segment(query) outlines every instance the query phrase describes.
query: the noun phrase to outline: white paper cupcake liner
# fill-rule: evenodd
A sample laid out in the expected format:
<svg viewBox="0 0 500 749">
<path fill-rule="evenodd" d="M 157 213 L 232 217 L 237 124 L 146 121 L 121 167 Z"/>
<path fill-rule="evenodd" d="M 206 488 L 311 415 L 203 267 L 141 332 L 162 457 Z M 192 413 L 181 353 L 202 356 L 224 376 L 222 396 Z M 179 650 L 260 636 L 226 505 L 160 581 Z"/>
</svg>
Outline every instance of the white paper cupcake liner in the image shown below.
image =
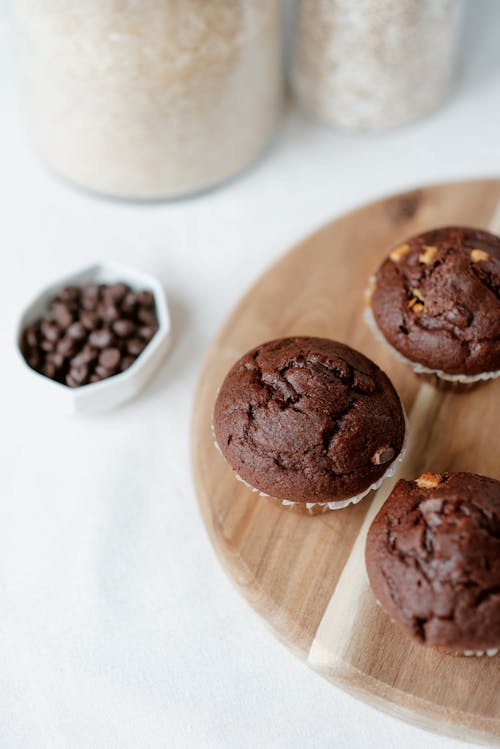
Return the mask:
<svg viewBox="0 0 500 749">
<path fill-rule="evenodd" d="M 213 442 L 218 452 L 222 455 L 223 455 L 219 445 L 216 438 L 214 425 L 212 421 L 211 426 L 211 430 L 212 434 Z"/>
<path fill-rule="evenodd" d="M 468 657 L 471 656 L 479 657 L 484 656 L 493 657 L 499 652 L 499 648 L 489 648 L 491 649 L 473 651 L 475 650 L 464 650 L 463 655 Z"/>
<path fill-rule="evenodd" d="M 399 453 L 389 466 L 381 477 L 367 488 L 358 494 L 343 500 L 336 501 L 314 502 L 298 502 L 286 499 L 281 499 L 281 504 L 286 507 L 298 505 L 305 508 L 310 511 L 317 507 L 322 507 L 326 512 L 326 506 L 330 510 L 335 510 L 342 509 L 352 504 L 357 504 L 372 491 L 378 490 L 385 479 L 392 477 L 395 473 L 399 464 L 404 460 L 407 451 L 408 435 L 408 421 L 406 415 L 403 410 L 405 422 L 405 433 L 402 447 Z M 246 481 L 235 471 L 235 478 L 256 493 L 263 497 L 270 497 L 272 496 L 261 491 Z M 215 448 L 222 454 L 220 447 L 217 442 L 213 422 L 211 427 Z"/>
<path fill-rule="evenodd" d="M 500 376 L 500 370 L 488 372 L 482 372 L 475 375 L 453 374 L 447 373 L 442 370 L 429 368 L 421 364 L 408 359 L 389 343 L 377 325 L 370 306 L 365 306 L 364 317 L 365 321 L 378 341 L 387 348 L 394 357 L 399 360 L 412 367 L 413 371 L 417 374 L 430 374 L 435 375 L 441 379 L 450 382 L 469 384 L 481 381 L 486 381 Z M 371 293 L 367 290 L 367 296 Z"/>
</svg>

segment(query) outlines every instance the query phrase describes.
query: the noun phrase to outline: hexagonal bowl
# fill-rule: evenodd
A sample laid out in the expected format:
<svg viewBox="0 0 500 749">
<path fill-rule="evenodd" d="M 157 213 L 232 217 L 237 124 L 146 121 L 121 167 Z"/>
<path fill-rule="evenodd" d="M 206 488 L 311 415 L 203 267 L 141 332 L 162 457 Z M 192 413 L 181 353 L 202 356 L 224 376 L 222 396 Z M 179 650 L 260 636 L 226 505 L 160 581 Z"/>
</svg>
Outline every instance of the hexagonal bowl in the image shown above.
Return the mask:
<svg viewBox="0 0 500 749">
<path fill-rule="evenodd" d="M 40 397 L 45 400 L 49 399 L 54 407 L 69 413 L 94 413 L 112 408 L 134 397 L 145 385 L 157 370 L 168 349 L 170 342 L 171 324 L 166 293 L 161 283 L 153 276 L 133 268 L 110 262 L 98 262 L 66 276 L 43 288 L 29 305 L 21 312 L 16 329 L 16 348 L 25 371 L 39 390 Z M 73 388 L 55 381 L 33 370 L 26 361 L 21 351 L 21 339 L 23 331 L 27 326 L 46 313 L 50 300 L 63 288 L 68 285 L 83 286 L 93 282 L 102 283 L 114 283 L 120 281 L 126 282 L 133 290 L 148 290 L 153 293 L 158 321 L 158 329 L 154 336 L 130 367 L 124 371 L 101 381 Z"/>
</svg>

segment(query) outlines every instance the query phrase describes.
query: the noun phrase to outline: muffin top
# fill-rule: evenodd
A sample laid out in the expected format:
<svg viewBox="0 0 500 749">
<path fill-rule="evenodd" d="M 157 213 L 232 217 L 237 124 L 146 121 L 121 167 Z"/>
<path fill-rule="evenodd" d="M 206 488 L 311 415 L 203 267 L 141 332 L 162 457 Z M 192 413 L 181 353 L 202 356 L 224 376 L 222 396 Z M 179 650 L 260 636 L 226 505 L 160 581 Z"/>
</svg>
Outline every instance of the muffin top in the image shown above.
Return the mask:
<svg viewBox="0 0 500 749">
<path fill-rule="evenodd" d="M 470 228 L 456 227 L 444 227 L 418 235 L 392 250 L 377 272 L 371 300 L 371 306 L 377 325 L 390 344 L 406 357 L 431 369 L 441 370 L 447 373 L 471 375 L 500 370 L 500 238 L 488 232 Z"/>
<path fill-rule="evenodd" d="M 366 548 L 366 563 L 371 586 L 376 597 L 393 618 L 423 644 L 459 651 L 468 650 L 483 650 L 500 646 L 500 481 L 472 473 L 427 473 L 415 481 L 399 481 L 375 518 L 368 532 Z"/>
<path fill-rule="evenodd" d="M 323 338 L 297 337 L 274 340 L 254 348 L 237 361 L 224 380 L 216 401 L 214 415 L 214 431 L 221 451 L 235 471 L 248 483 L 269 495 L 298 502 L 331 501 L 350 498 L 363 491 L 380 478 L 401 450 L 404 438 L 405 421 L 399 398 L 389 379 L 372 361 L 346 345 Z"/>
</svg>

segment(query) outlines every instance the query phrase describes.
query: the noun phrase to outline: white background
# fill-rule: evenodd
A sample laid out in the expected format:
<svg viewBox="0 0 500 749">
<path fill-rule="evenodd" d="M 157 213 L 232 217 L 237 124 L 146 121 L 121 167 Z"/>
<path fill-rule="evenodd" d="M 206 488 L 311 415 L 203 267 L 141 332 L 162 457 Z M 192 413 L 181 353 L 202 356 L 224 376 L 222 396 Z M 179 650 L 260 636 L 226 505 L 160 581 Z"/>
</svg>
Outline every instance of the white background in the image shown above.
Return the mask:
<svg viewBox="0 0 500 749">
<path fill-rule="evenodd" d="M 500 174 L 500 4 L 494 0 L 473 0 L 468 12 L 463 72 L 455 93 L 441 110 L 419 124 L 385 135 L 340 135 L 316 125 L 289 106 L 272 148 L 251 171 L 224 188 L 193 200 L 164 205 L 136 206 L 96 200 L 54 179 L 35 159 L 21 130 L 6 14 L 0 12 L 0 109 L 1 335 L 0 658 L 0 746 L 4 749 L 56 747 L 355 747 L 373 746 L 442 749 L 461 745 L 420 731 L 360 704 L 311 672 L 280 645 L 232 587 L 216 560 L 199 517 L 189 471 L 188 430 L 193 391 L 204 353 L 215 332 L 247 286 L 275 258 L 310 231 L 350 207 L 404 187 L 468 176 Z M 170 294 L 175 330 L 175 346 L 158 377 L 139 399 L 103 417 L 70 419 L 49 413 L 20 380 L 12 342 L 15 314 L 41 284 L 95 258 L 112 258 L 158 274 Z"/>
</svg>

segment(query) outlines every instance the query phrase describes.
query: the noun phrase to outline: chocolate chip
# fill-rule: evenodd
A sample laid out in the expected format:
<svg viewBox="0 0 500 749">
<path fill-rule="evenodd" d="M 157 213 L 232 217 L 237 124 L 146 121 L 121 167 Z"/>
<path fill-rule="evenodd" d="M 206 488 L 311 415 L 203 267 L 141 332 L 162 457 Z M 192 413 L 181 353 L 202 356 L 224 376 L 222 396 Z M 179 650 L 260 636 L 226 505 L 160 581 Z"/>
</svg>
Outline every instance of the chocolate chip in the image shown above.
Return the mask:
<svg viewBox="0 0 500 749">
<path fill-rule="evenodd" d="M 91 311 L 82 311 L 79 320 L 86 329 L 91 331 L 96 329 L 98 325 L 99 321 L 99 317 L 95 312 Z"/>
<path fill-rule="evenodd" d="M 371 461 L 374 465 L 380 465 L 389 462 L 394 456 L 394 448 L 386 446 L 378 449 L 372 456 Z"/>
<path fill-rule="evenodd" d="M 153 337 L 156 332 L 157 328 L 152 326 L 144 326 L 139 328 L 138 332 L 141 337 L 146 341 L 149 341 Z"/>
<path fill-rule="evenodd" d="M 69 336 L 65 336 L 58 342 L 56 351 L 66 357 L 73 356 L 76 351 L 75 341 Z"/>
<path fill-rule="evenodd" d="M 47 354 L 47 361 L 51 362 L 55 365 L 57 369 L 59 369 L 63 367 L 65 361 L 65 357 L 61 354 L 56 352 L 52 352 L 52 353 Z"/>
<path fill-rule="evenodd" d="M 96 283 L 91 283 L 84 287 L 81 291 L 82 299 L 91 299 L 98 300 L 100 295 L 100 285 Z"/>
<path fill-rule="evenodd" d="M 136 295 L 132 292 L 128 292 L 122 301 L 121 308 L 123 312 L 130 315 L 134 313 L 137 305 L 136 299 Z"/>
<path fill-rule="evenodd" d="M 151 326 L 156 324 L 156 315 L 154 311 L 150 309 L 144 307 L 140 307 L 137 312 L 137 319 L 145 325 Z"/>
<path fill-rule="evenodd" d="M 97 309 L 99 302 L 98 298 L 89 297 L 82 299 L 82 309 L 86 311 L 93 312 Z"/>
<path fill-rule="evenodd" d="M 115 372 L 101 365 L 97 365 L 95 369 L 95 374 L 99 376 L 100 379 L 104 379 L 113 375 Z"/>
<path fill-rule="evenodd" d="M 92 362 L 96 360 L 98 356 L 98 351 L 87 344 L 88 345 L 85 345 L 81 352 L 84 357 L 85 355 L 86 361 L 87 363 Z"/>
<path fill-rule="evenodd" d="M 86 346 L 74 357 L 70 360 L 70 366 L 74 366 L 78 367 L 84 365 L 89 364 L 93 362 L 97 359 L 97 350 L 90 347 Z"/>
<path fill-rule="evenodd" d="M 120 353 L 119 349 L 115 348 L 107 348 L 100 352 L 99 359 L 99 364 L 109 370 L 114 370 L 117 366 L 120 360 Z"/>
<path fill-rule="evenodd" d="M 85 338 L 86 338 L 87 332 L 84 325 L 80 322 L 77 321 L 70 326 L 67 331 L 68 335 L 75 340 L 80 341 Z"/>
<path fill-rule="evenodd" d="M 79 288 L 74 286 L 65 287 L 58 295 L 56 298 L 62 302 L 66 302 L 73 303 L 78 302 L 81 292 Z"/>
<path fill-rule="evenodd" d="M 136 293 L 136 304 L 146 307 L 150 307 L 150 308 L 154 307 L 154 298 L 153 294 L 149 291 L 144 291 Z"/>
<path fill-rule="evenodd" d="M 131 336 L 135 329 L 135 325 L 132 321 L 125 319 L 118 319 L 113 323 L 112 327 L 114 331 L 119 337 L 123 338 Z"/>
<path fill-rule="evenodd" d="M 70 308 L 67 303 L 55 302 L 52 306 L 52 313 L 53 317 L 57 323 L 61 328 L 66 328 L 70 326 L 74 320 L 74 316 L 72 313 Z"/>
<path fill-rule="evenodd" d="M 78 387 L 81 385 L 75 380 L 74 380 L 72 376 L 68 373 L 65 378 L 65 384 L 70 387 Z"/>
<path fill-rule="evenodd" d="M 57 344 L 54 342 L 47 340 L 49 339 L 45 339 L 41 342 L 40 347 L 41 349 L 46 352 L 50 352 L 55 350 Z"/>
<path fill-rule="evenodd" d="M 108 305 L 103 308 L 101 314 L 102 318 L 108 323 L 112 323 L 119 319 L 120 315 L 118 310 L 116 306 L 112 305 Z"/>
<path fill-rule="evenodd" d="M 42 373 L 46 376 L 52 379 L 55 379 L 57 368 L 55 364 L 51 360 L 46 360 L 42 367 Z"/>
<path fill-rule="evenodd" d="M 109 347 L 112 342 L 113 338 L 111 333 L 107 328 L 99 330 L 94 331 L 90 334 L 88 339 L 90 344 L 95 347 L 101 349 Z"/>
<path fill-rule="evenodd" d="M 122 283 L 116 283 L 109 286 L 104 290 L 103 295 L 104 300 L 108 304 L 118 304 L 122 301 L 129 290 L 129 288 L 126 284 Z"/>
<path fill-rule="evenodd" d="M 132 338 L 127 342 L 126 347 L 127 352 L 133 356 L 137 357 L 143 350 L 146 344 L 138 338 Z"/>
<path fill-rule="evenodd" d="M 51 322 L 47 320 L 43 320 L 40 327 L 41 332 L 45 339 L 51 342 L 56 342 L 59 338 L 61 333 L 60 329 L 56 324 Z"/>
<path fill-rule="evenodd" d="M 33 350 L 28 352 L 24 354 L 26 360 L 30 367 L 36 370 L 40 367 L 42 360 L 41 352 L 37 350 Z"/>
<path fill-rule="evenodd" d="M 25 344 L 29 347 L 34 349 L 38 345 L 39 339 L 39 331 L 38 326 L 32 324 L 25 332 Z"/>
<path fill-rule="evenodd" d="M 79 385 L 84 384 L 87 379 L 89 372 L 88 366 L 84 364 L 76 367 L 71 367 L 67 377 L 71 377 L 73 381 Z"/>
<path fill-rule="evenodd" d="M 124 356 L 121 362 L 120 367 L 120 371 L 124 371 L 130 367 L 134 362 L 136 357 L 132 356 Z"/>
<path fill-rule="evenodd" d="M 97 307 L 99 302 L 100 296 L 100 286 L 94 283 L 90 284 L 82 289 L 82 294 L 81 305 L 84 310 L 89 311 L 94 311 Z"/>
</svg>

